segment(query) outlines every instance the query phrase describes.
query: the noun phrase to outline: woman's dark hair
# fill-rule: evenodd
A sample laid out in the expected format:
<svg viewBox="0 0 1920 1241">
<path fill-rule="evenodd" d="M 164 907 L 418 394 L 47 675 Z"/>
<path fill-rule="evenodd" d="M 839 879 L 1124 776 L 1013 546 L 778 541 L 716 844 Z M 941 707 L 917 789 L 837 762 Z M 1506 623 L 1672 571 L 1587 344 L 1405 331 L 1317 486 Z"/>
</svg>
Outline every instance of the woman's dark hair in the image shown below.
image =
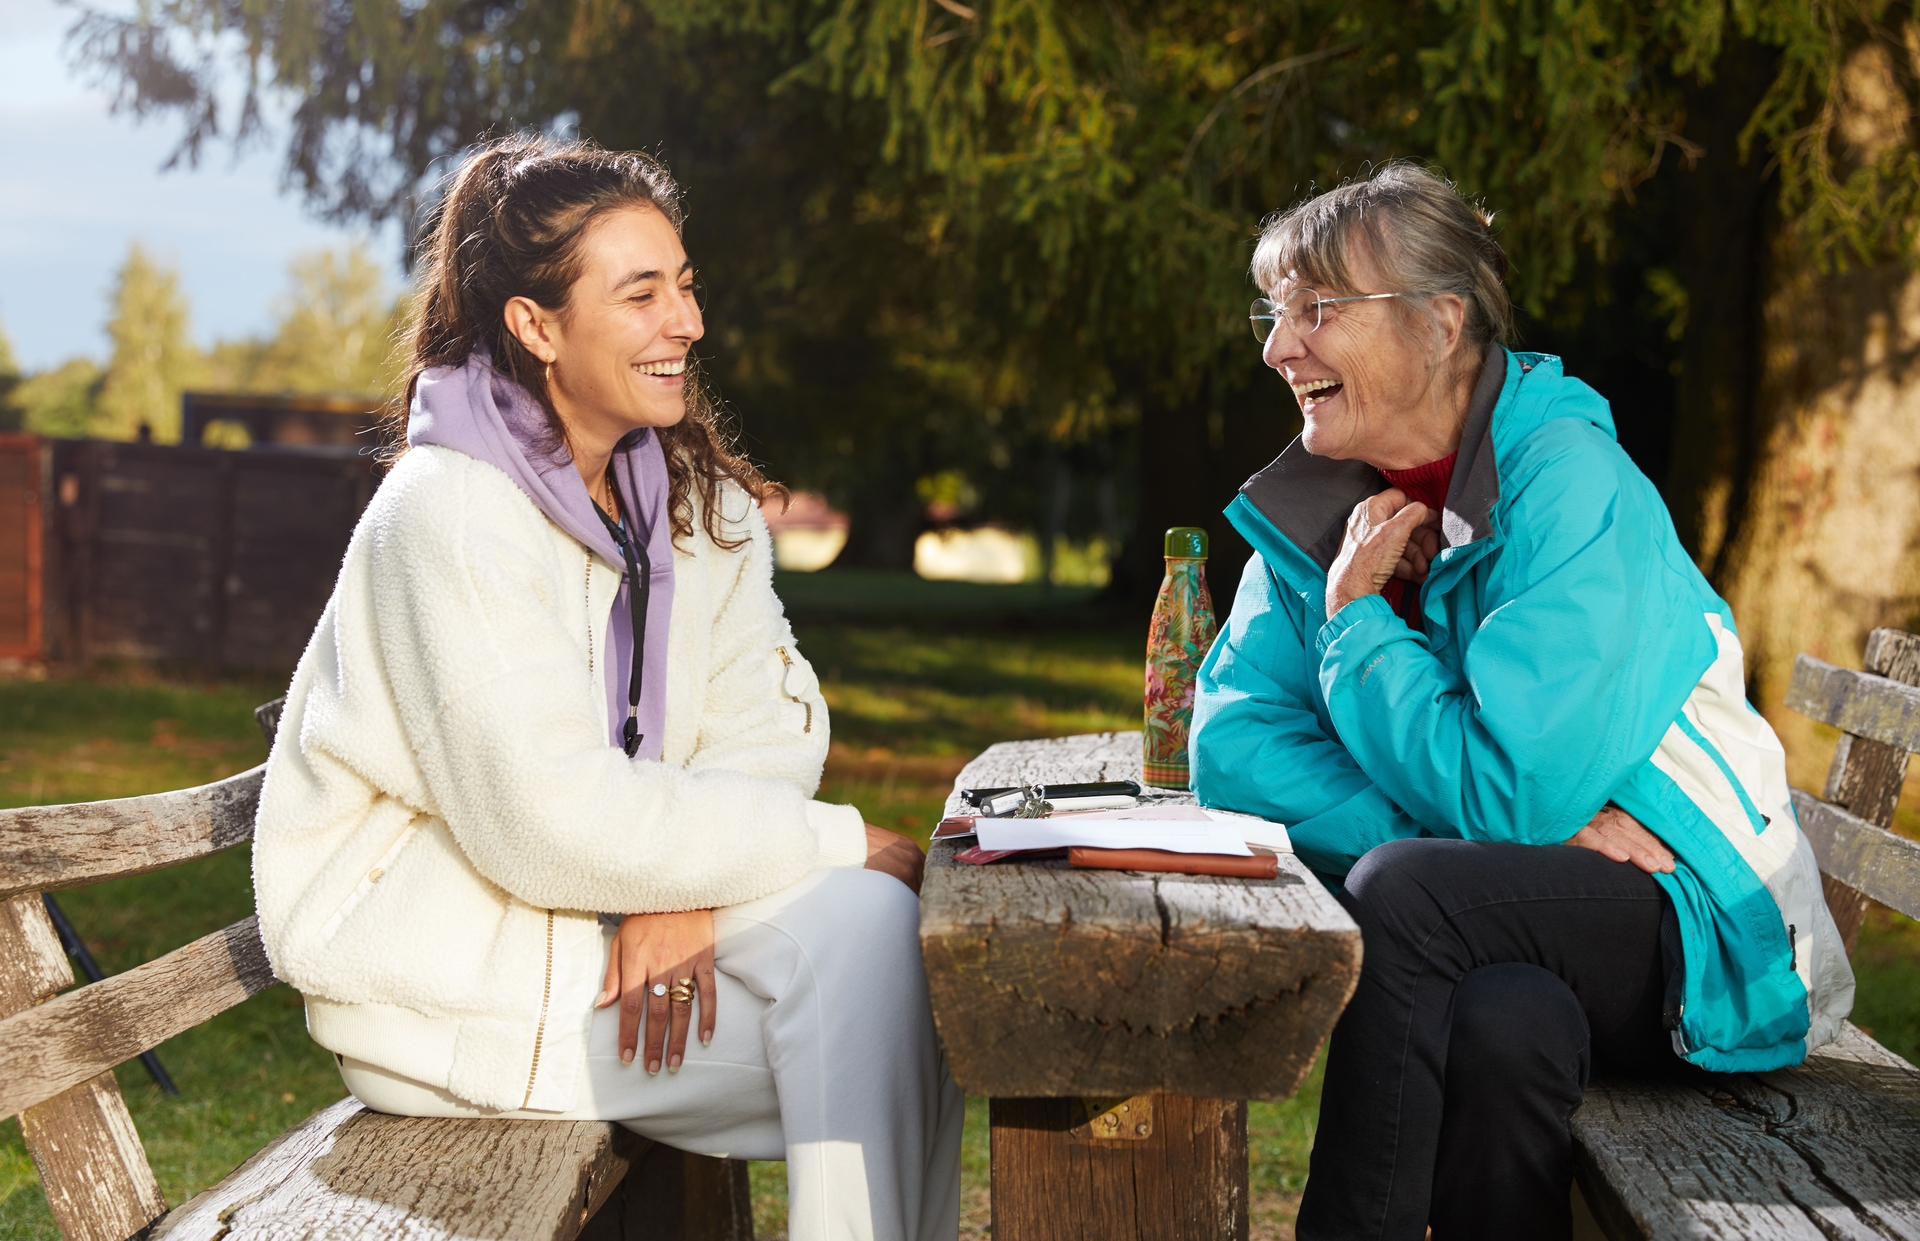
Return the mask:
<svg viewBox="0 0 1920 1241">
<path fill-rule="evenodd" d="M 461 366 L 475 349 L 486 349 L 495 368 L 525 389 L 541 405 L 557 443 L 567 435 L 547 387 L 545 366 L 505 327 L 505 303 L 518 295 L 563 314 L 583 265 L 581 243 L 591 223 L 611 211 L 639 206 L 657 209 L 679 233 L 682 224 L 681 191 L 664 164 L 641 153 L 608 151 L 588 141 L 518 134 L 481 144 L 447 180 L 426 225 L 414 324 L 411 328 L 403 402 L 388 416 L 403 443 L 406 413 L 420 375 L 430 367 Z M 669 518 L 675 539 L 692 536 L 696 488 L 706 534 L 729 551 L 745 541 L 727 536 L 720 502 L 721 485 L 730 478 L 757 502 L 788 493 L 737 452 L 691 357 L 685 385 L 686 416 L 674 426 L 657 428 L 669 472 Z"/>
</svg>

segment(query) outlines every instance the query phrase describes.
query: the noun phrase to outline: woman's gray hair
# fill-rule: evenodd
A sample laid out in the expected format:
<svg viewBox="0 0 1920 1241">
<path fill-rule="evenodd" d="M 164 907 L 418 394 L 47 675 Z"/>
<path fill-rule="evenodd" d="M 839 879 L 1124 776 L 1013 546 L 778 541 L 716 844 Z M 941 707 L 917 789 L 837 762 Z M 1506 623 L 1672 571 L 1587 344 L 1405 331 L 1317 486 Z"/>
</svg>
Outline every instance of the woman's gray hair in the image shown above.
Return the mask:
<svg viewBox="0 0 1920 1241">
<path fill-rule="evenodd" d="M 1382 165 L 1365 178 L 1350 181 L 1265 220 L 1250 271 L 1261 290 L 1271 293 L 1291 271 L 1303 283 L 1329 293 L 1400 292 L 1421 300 L 1448 293 L 1460 297 L 1466 306 L 1465 331 L 1474 344 L 1506 343 L 1512 336 L 1511 302 L 1505 284 L 1507 257 L 1491 232 L 1493 216 L 1463 196 L 1451 182 L 1412 162 L 1394 161 Z M 1389 284 L 1384 290 L 1356 289 L 1351 274 L 1356 238 Z"/>
</svg>

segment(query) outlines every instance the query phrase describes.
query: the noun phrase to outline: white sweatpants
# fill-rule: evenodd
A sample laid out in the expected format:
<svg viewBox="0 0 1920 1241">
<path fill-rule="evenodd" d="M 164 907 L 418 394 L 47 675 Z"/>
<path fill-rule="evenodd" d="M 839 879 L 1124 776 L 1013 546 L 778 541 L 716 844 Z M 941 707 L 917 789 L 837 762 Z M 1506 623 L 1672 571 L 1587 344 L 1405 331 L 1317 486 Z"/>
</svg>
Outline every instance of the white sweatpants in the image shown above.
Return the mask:
<svg viewBox="0 0 1920 1241">
<path fill-rule="evenodd" d="M 952 1241 L 957 1235 L 963 1097 L 946 1070 L 934 1030 L 919 948 L 917 899 L 898 881 L 879 872 L 827 867 L 764 899 L 715 911 L 717 1004 L 714 1041 L 706 1048 L 690 1035 L 681 1071 L 647 1075 L 641 1053 L 630 1066 L 617 1058 L 618 1004 L 596 1012 L 586 1046 L 586 1098 L 571 1113 L 481 1110 L 446 1092 L 349 1057 L 340 1066 L 348 1089 L 372 1110 L 398 1115 L 614 1120 L 641 1135 L 695 1154 L 788 1162 L 788 1228 L 791 1241 Z"/>
</svg>

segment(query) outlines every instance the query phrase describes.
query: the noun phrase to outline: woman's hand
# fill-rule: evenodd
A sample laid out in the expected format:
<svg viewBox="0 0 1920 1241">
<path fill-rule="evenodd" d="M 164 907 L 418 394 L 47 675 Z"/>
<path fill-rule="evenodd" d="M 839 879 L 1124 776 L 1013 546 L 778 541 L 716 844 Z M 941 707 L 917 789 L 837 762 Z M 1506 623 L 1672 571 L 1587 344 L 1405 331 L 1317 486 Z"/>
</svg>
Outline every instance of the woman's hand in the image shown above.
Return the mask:
<svg viewBox="0 0 1920 1241">
<path fill-rule="evenodd" d="M 1660 840 L 1629 814 L 1610 803 L 1593 817 L 1590 822 L 1564 843 L 1598 852 L 1617 862 L 1630 862 L 1647 874 L 1672 873 L 1676 867 L 1673 854 Z"/>
<path fill-rule="evenodd" d="M 633 1063 L 644 1013 L 646 1036 L 645 1062 L 648 1073 L 658 1073 L 663 1063 L 675 1073 L 682 1064 L 693 1007 L 691 1000 L 676 1003 L 672 992 L 690 982 L 685 989 L 697 992 L 700 1043 L 710 1044 L 715 1026 L 714 933 L 711 909 L 684 912 L 628 915 L 623 919 L 610 953 L 605 982 L 596 1008 L 621 1001 L 618 1048 L 623 1063 Z"/>
<path fill-rule="evenodd" d="M 918 894 L 921 888 L 925 857 L 919 846 L 908 837 L 868 824 L 866 828 L 867 844 L 867 859 L 863 868 L 892 875 Z"/>
<path fill-rule="evenodd" d="M 1391 574 L 1395 578 L 1422 584 L 1427 578 L 1432 560 L 1437 556 L 1441 547 L 1440 523 L 1441 513 L 1430 509 L 1428 515 L 1412 532 L 1400 560 Z"/>
<path fill-rule="evenodd" d="M 1350 516 L 1340 552 L 1329 572 L 1325 614 L 1331 619 L 1348 603 L 1364 595 L 1378 594 L 1403 563 L 1407 563 L 1410 575 L 1416 564 L 1423 578 L 1428 558 L 1424 543 L 1414 543 L 1413 555 L 1407 555 L 1416 531 L 1429 521 L 1429 510 L 1423 503 L 1411 502 L 1398 488 L 1391 488 L 1358 504 Z M 1435 555 L 1438 549 L 1437 533 L 1431 541 Z"/>
</svg>

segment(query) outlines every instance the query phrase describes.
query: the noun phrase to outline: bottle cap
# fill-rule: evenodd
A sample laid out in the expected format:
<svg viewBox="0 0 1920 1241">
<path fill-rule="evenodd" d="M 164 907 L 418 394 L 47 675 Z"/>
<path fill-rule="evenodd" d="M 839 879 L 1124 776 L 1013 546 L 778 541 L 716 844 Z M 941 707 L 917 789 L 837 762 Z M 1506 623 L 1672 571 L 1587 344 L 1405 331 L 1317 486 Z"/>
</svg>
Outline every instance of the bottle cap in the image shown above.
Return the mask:
<svg viewBox="0 0 1920 1241">
<path fill-rule="evenodd" d="M 1166 557 L 1197 559 L 1205 559 L 1208 554 L 1208 537 L 1205 530 L 1197 527 L 1175 527 L 1167 529 L 1164 542 L 1164 553 Z"/>
</svg>

